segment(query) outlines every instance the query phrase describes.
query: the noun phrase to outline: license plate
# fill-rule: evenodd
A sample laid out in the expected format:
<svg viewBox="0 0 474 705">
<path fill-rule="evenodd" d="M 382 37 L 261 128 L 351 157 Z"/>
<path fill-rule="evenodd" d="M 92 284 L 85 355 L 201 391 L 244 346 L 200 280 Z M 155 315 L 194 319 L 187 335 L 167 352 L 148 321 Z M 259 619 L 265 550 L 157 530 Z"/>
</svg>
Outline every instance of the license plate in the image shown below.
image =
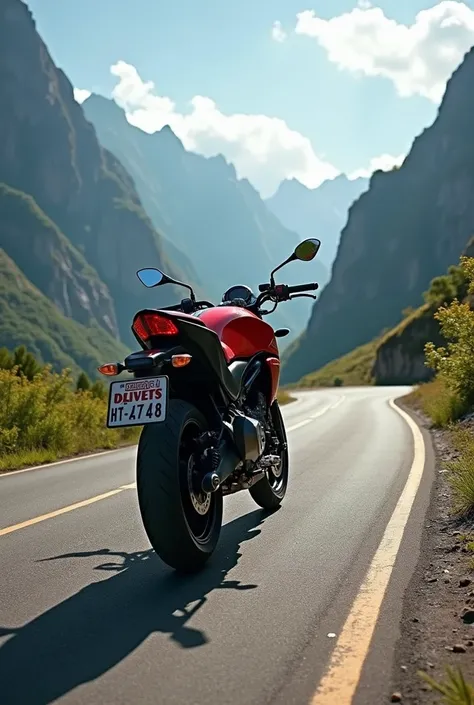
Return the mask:
<svg viewBox="0 0 474 705">
<path fill-rule="evenodd" d="M 168 396 L 168 376 L 113 382 L 110 387 L 107 420 L 107 427 L 111 428 L 127 426 L 143 425 L 160 422 L 166 419 Z"/>
</svg>

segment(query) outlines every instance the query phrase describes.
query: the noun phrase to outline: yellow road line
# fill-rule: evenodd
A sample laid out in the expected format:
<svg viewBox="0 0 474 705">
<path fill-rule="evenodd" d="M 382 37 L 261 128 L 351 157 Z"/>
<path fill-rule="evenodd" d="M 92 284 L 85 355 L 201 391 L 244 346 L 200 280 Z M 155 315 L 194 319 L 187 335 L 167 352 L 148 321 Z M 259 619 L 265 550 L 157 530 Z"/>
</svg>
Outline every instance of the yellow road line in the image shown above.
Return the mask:
<svg viewBox="0 0 474 705">
<path fill-rule="evenodd" d="M 129 485 L 125 485 L 113 490 L 107 492 L 53 511 L 13 525 L 0 529 L 0 537 L 44 521 L 61 515 L 92 504 L 120 493 L 127 489 L 131 489 L 136 486 L 134 482 Z"/>
<path fill-rule="evenodd" d="M 407 481 L 357 596 L 335 646 L 328 669 L 310 703 L 312 705 L 351 705 L 359 682 L 363 666 L 369 650 L 376 624 L 401 543 L 406 525 L 422 478 L 425 461 L 425 446 L 421 431 L 408 414 L 395 405 L 394 401 L 390 400 L 389 404 L 407 423 L 412 433 L 414 442 L 414 457 Z"/>
</svg>

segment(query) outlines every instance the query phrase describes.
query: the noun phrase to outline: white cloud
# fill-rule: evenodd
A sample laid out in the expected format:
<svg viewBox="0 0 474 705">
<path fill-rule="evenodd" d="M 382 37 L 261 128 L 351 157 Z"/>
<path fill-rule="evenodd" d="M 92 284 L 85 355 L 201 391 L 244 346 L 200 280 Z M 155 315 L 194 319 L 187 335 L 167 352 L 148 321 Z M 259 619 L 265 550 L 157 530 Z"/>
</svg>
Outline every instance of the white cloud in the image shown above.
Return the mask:
<svg viewBox="0 0 474 705">
<path fill-rule="evenodd" d="M 272 32 L 272 37 L 275 41 L 279 42 L 283 42 L 287 39 L 287 34 L 284 29 L 283 29 L 280 21 L 276 21 L 273 23 Z"/>
<path fill-rule="evenodd" d="M 306 10 L 297 14 L 296 33 L 314 38 L 326 50 L 329 60 L 342 69 L 369 76 L 384 76 L 393 82 L 400 96 L 407 97 L 418 94 L 434 102 L 441 101 L 447 80 L 463 59 L 464 54 L 474 45 L 474 12 L 465 3 L 454 0 L 443 0 L 431 8 L 418 13 L 413 24 L 407 26 L 387 17 L 381 8 L 368 6 L 367 0 L 361 0 L 358 7 L 349 12 L 327 20 L 318 17 L 313 10 Z"/>
<path fill-rule="evenodd" d="M 215 102 L 208 97 L 196 96 L 190 101 L 190 111 L 186 113 L 178 111 L 174 102 L 170 98 L 157 95 L 153 81 L 143 81 L 135 67 L 121 60 L 111 67 L 111 72 L 118 80 L 112 94 L 116 102 L 126 111 L 129 122 L 151 134 L 168 124 L 187 149 L 209 157 L 222 154 L 233 163 L 240 178 L 246 178 L 259 190 L 263 197 L 271 195 L 284 178 L 296 178 L 309 187 L 316 188 L 324 179 L 333 178 L 339 173 L 334 166 L 318 158 L 309 139 L 289 127 L 283 119 L 263 115 L 241 114 L 227 115 L 220 111 Z"/>
<path fill-rule="evenodd" d="M 387 154 L 382 154 L 382 155 L 372 158 L 368 167 L 357 170 L 348 175 L 348 178 L 352 180 L 361 177 L 369 178 L 373 172 L 378 171 L 376 170 L 388 171 L 392 170 L 395 166 L 399 167 L 403 162 L 406 155 L 395 156 Z"/>
<path fill-rule="evenodd" d="M 82 104 L 86 99 L 90 97 L 91 93 L 91 92 L 85 89 L 75 88 L 73 90 L 75 100 L 80 104 Z"/>
</svg>

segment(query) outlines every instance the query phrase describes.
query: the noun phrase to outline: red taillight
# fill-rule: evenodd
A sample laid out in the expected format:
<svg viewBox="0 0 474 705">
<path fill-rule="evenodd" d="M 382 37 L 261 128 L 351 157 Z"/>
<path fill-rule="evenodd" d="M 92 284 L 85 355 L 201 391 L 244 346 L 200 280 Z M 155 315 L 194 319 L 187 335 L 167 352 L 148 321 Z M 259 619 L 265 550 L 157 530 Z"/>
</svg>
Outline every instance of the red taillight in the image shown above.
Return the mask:
<svg viewBox="0 0 474 705">
<path fill-rule="evenodd" d="M 156 313 L 142 313 L 136 317 L 132 326 L 135 333 L 141 341 L 146 341 L 155 336 L 169 336 L 178 334 L 178 329 L 173 321 Z"/>
</svg>

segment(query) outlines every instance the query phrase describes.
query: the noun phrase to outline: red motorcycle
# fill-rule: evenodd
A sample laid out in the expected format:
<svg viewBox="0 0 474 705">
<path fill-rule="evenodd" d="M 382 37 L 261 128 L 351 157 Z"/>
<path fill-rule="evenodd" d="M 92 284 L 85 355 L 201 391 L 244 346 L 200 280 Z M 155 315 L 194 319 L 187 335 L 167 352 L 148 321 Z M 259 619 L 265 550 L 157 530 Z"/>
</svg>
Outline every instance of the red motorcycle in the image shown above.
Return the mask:
<svg viewBox="0 0 474 705">
<path fill-rule="evenodd" d="M 258 297 L 246 286 L 234 286 L 226 291 L 219 305 L 197 300 L 191 287 L 153 268 L 139 270 L 136 275 L 145 286 L 151 288 L 169 283 L 186 287 L 190 293 L 180 304 L 160 309 L 145 309 L 135 315 L 131 329 L 142 349 L 128 356 L 124 362 L 103 365 L 98 370 L 107 377 L 129 372 L 134 377 L 113 382 L 110 386 L 107 427 L 144 426 L 139 441 L 137 459 L 137 487 L 140 511 L 146 532 L 155 551 L 168 565 L 181 572 L 193 572 L 202 568 L 216 547 L 222 526 L 223 496 L 248 489 L 255 502 L 266 510 L 276 510 L 286 494 L 289 468 L 287 439 L 282 415 L 276 398 L 280 372 L 280 360 L 276 339 L 290 333 L 288 328 L 274 329 L 261 318 L 274 311 L 279 303 L 300 296 L 314 296 L 305 292 L 318 289 L 317 283 L 294 286 L 275 284 L 274 274 L 285 265 L 296 260 L 311 261 L 320 248 L 320 240 L 308 239 L 299 244 L 291 256 L 272 271 L 269 283 L 260 285 Z M 274 305 L 270 311 L 262 308 L 267 301 Z"/>
</svg>

